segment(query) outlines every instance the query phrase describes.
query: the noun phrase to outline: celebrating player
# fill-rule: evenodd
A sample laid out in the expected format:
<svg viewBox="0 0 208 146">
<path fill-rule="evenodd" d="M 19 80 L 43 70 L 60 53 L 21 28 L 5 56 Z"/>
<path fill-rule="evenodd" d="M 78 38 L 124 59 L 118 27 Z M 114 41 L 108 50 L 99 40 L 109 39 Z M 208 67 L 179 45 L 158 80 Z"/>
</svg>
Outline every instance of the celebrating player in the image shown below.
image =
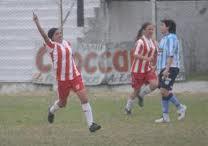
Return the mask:
<svg viewBox="0 0 208 146">
<path fill-rule="evenodd" d="M 66 41 L 62 39 L 62 35 L 59 29 L 57 28 L 52 28 L 48 31 L 48 35 L 46 35 L 39 22 L 38 16 L 34 13 L 33 14 L 33 20 L 35 23 L 40 33 L 49 49 L 50 54 L 52 59 L 53 65 L 54 70 L 58 87 L 57 91 L 58 95 L 58 100 L 54 102 L 54 104 L 49 108 L 48 115 L 48 121 L 49 123 L 53 123 L 54 119 L 54 115 L 57 110 L 66 106 L 67 100 L 69 94 L 71 89 L 77 94 L 81 102 L 82 108 L 85 114 L 86 120 L 88 124 L 90 132 L 95 132 L 95 131 L 100 129 L 102 127 L 94 122 L 91 107 L 89 101 L 88 103 L 88 98 L 86 92 L 82 79 L 82 78 L 74 62 L 74 60 L 72 54 L 72 50 L 70 44 Z"/>
</svg>

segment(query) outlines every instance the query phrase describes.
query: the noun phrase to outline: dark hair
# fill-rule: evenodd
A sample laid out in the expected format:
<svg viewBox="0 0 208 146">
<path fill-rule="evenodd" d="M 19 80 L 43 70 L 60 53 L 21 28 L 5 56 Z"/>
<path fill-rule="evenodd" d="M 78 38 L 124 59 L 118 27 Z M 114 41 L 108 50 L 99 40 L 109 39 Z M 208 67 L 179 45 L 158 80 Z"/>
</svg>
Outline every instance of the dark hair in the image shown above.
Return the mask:
<svg viewBox="0 0 208 146">
<path fill-rule="evenodd" d="M 169 33 L 173 33 L 176 34 L 176 24 L 173 20 L 169 19 L 165 19 L 160 21 L 165 24 L 167 28 L 168 26 L 169 29 Z"/>
<path fill-rule="evenodd" d="M 141 27 L 138 32 L 136 37 L 135 41 L 139 40 L 142 36 L 143 34 L 142 35 L 143 32 L 147 27 L 148 26 L 153 24 L 149 22 L 145 22 Z"/>
<path fill-rule="evenodd" d="M 50 28 L 48 32 L 48 36 L 52 41 L 52 38 L 54 34 L 56 31 L 57 30 L 59 29 L 57 28 L 51 28 L 51 30 Z"/>
</svg>

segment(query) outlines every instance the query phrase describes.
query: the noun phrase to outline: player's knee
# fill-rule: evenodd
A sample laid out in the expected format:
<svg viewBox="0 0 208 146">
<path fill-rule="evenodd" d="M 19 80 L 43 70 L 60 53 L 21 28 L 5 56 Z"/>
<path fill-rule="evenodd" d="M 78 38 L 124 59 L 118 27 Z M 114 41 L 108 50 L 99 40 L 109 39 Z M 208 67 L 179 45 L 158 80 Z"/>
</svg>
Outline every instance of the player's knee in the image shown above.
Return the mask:
<svg viewBox="0 0 208 146">
<path fill-rule="evenodd" d="M 130 99 L 134 100 L 138 95 L 140 91 L 140 89 L 134 89 L 134 90 L 129 97 Z"/>
<path fill-rule="evenodd" d="M 85 99 L 81 99 L 81 104 L 85 104 L 88 103 L 88 99 L 86 97 Z"/>
<path fill-rule="evenodd" d="M 84 90 L 78 91 L 77 94 L 80 100 L 81 104 L 89 103 L 88 102 L 88 98 L 85 88 Z"/>
<path fill-rule="evenodd" d="M 66 106 L 67 102 L 65 101 L 59 101 L 59 104 L 58 104 L 60 108 L 64 108 Z"/>
<path fill-rule="evenodd" d="M 156 83 L 152 83 L 150 86 L 151 91 L 152 90 L 156 90 L 154 89 L 158 88 L 158 84 L 155 82 Z"/>
<path fill-rule="evenodd" d="M 169 94 L 168 90 L 160 90 L 161 94 L 163 97 L 167 97 Z"/>
</svg>

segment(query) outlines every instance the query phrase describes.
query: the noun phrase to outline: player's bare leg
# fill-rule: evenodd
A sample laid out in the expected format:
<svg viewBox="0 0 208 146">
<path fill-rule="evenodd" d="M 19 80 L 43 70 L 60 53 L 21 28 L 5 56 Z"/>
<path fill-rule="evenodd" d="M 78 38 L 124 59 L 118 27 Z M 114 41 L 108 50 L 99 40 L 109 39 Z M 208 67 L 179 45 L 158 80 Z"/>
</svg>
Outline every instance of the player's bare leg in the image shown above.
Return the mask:
<svg viewBox="0 0 208 146">
<path fill-rule="evenodd" d="M 144 106 L 144 96 L 154 91 L 158 86 L 158 81 L 156 80 L 151 80 L 150 79 L 149 84 L 145 85 L 143 85 L 139 91 L 138 93 L 137 91 L 137 96 L 139 101 L 138 102 L 139 106 L 142 107 Z"/>
</svg>

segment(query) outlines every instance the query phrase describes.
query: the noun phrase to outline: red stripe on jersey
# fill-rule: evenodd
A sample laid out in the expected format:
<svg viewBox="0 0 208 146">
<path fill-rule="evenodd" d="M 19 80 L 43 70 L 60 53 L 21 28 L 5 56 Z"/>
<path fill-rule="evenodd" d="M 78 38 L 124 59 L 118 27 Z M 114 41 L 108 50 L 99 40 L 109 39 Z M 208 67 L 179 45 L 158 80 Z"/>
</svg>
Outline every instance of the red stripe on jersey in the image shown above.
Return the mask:
<svg viewBox="0 0 208 146">
<path fill-rule="evenodd" d="M 69 80 L 69 71 L 70 63 L 70 59 L 69 55 L 70 53 L 68 48 L 65 48 L 66 52 L 66 64 L 65 73 L 66 71 L 65 75 L 65 79 L 68 80 Z"/>
<path fill-rule="evenodd" d="M 137 73 L 144 73 L 150 70 L 151 66 L 150 67 L 150 63 L 151 62 L 140 59 L 137 59 L 135 58 L 132 65 L 131 71 Z M 141 43 L 136 45 L 140 45 L 139 51 L 138 52 L 134 52 L 138 55 L 146 56 L 150 57 L 152 54 L 153 52 L 154 54 L 155 44 L 152 45 L 154 45 L 153 49 L 150 44 L 150 46 L 148 46 L 147 42 L 146 42 L 144 37 L 143 37 L 137 42 L 141 41 L 139 42 Z M 141 44 L 142 42 L 142 46 Z"/>
<path fill-rule="evenodd" d="M 140 48 L 138 54 L 141 54 L 144 48 L 144 46 L 140 46 Z"/>
<path fill-rule="evenodd" d="M 143 46 L 140 47 L 138 55 L 140 55 L 144 56 L 144 55 L 146 51 L 145 47 L 146 49 L 145 43 L 143 39 L 141 39 L 143 42 Z M 143 60 L 141 59 L 137 59 L 139 60 L 139 64 L 137 72 L 139 71 L 140 73 L 141 71 Z"/>
<path fill-rule="evenodd" d="M 131 68 L 131 72 L 134 72 L 134 69 L 136 65 L 137 59 L 138 58 L 134 58 L 134 60 Z"/>
<path fill-rule="evenodd" d="M 133 58 L 131 70 L 133 71 L 135 68 L 137 61 L 139 61 L 139 59 L 134 57 Z M 142 46 L 140 46 L 138 53 L 139 55 L 142 51 Z M 135 49 L 133 49 L 134 51 L 133 55 L 135 52 L 138 44 L 138 40 L 137 43 L 135 45 Z"/>
<path fill-rule="evenodd" d="M 142 64 L 143 60 L 142 62 L 142 59 L 139 59 L 139 64 L 137 72 L 141 72 Z"/>
<path fill-rule="evenodd" d="M 141 46 L 139 51 L 139 55 L 142 54 L 142 50 L 144 55 L 145 50 L 145 46 Z M 138 70 L 141 70 L 142 66 L 143 59 L 142 61 L 142 59 L 138 59 L 139 63 Z"/>
<path fill-rule="evenodd" d="M 147 52 L 147 45 L 144 39 L 142 37 L 142 39 L 144 46 L 143 48 L 144 50 L 142 55 L 145 56 L 146 56 Z M 144 72 L 147 70 L 148 66 L 148 62 L 146 61 L 144 65 Z M 141 63 L 140 71 L 141 70 L 140 72 L 142 72 L 142 65 L 144 61 L 145 60 L 141 60 L 140 64 Z"/>
<path fill-rule="evenodd" d="M 143 43 L 144 45 L 143 50 L 144 50 L 142 55 L 145 56 L 147 52 L 147 45 L 144 39 L 142 38 Z"/>
<path fill-rule="evenodd" d="M 57 54 L 58 58 L 57 67 L 57 79 L 60 80 L 61 80 L 61 76 L 62 64 L 62 51 L 60 45 L 57 45 Z"/>
<path fill-rule="evenodd" d="M 70 46 L 67 42 L 63 40 L 62 44 L 54 42 L 51 43 L 53 43 L 55 48 L 51 48 L 53 49 L 52 52 L 50 52 L 53 63 L 53 66 L 55 70 L 56 74 L 56 79 L 59 80 L 63 81 L 68 80 L 73 80 L 75 76 L 80 75 L 79 71 L 77 69 L 72 56 L 72 50 Z"/>
</svg>

